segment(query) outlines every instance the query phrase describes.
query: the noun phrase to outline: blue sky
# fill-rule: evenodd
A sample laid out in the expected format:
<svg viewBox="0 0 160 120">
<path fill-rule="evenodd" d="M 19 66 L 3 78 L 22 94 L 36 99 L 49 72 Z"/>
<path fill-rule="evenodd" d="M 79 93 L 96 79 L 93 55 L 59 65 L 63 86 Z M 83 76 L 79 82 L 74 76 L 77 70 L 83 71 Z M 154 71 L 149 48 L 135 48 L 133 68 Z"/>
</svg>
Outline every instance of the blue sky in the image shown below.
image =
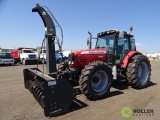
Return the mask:
<svg viewBox="0 0 160 120">
<path fill-rule="evenodd" d="M 111 29 L 115 29 L 129 31 L 129 27 L 132 26 L 134 27 L 133 33 L 135 36 L 137 47 L 138 50 L 144 53 L 152 53 L 160 51 L 160 35 L 159 31 L 160 25 L 160 13 L 159 15 L 160 7 L 160 0 L 120 0 L 76 0 L 29 0 L 0 0 L 0 47 L 5 48 L 16 48 L 21 46 L 28 47 L 36 47 L 41 45 L 42 40 L 44 36 L 44 26 L 42 21 L 37 13 L 32 13 L 31 11 L 34 6 L 38 3 L 42 6 L 47 6 L 52 12 L 59 22 L 62 27 L 64 35 L 63 50 L 73 50 L 84 49 L 88 48 L 86 43 L 88 36 L 89 38 L 88 31 L 89 31 L 96 37 L 97 33 Z M 57 27 L 57 33 L 60 39 L 60 31 Z M 95 43 L 93 42 L 93 48 Z M 58 47 L 55 48 L 58 49 Z"/>
</svg>

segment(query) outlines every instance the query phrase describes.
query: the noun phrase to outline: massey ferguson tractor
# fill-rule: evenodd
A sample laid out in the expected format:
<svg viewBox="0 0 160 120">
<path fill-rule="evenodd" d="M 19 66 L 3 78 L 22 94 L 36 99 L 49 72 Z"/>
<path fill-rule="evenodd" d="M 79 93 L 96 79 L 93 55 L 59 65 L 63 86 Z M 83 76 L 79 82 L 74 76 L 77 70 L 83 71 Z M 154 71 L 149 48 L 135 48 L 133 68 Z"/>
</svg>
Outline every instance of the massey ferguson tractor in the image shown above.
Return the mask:
<svg viewBox="0 0 160 120">
<path fill-rule="evenodd" d="M 120 80 L 121 77 L 126 78 L 129 84 L 136 88 L 145 88 L 150 80 L 151 70 L 151 66 L 148 58 L 141 53 L 136 50 L 134 36 L 130 33 L 124 31 L 114 30 L 110 30 L 103 32 L 97 33 L 97 40 L 96 45 L 94 49 L 81 50 L 73 52 L 69 54 L 68 61 L 62 61 L 58 67 L 58 71 L 56 68 L 55 53 L 55 41 L 57 37 L 56 34 L 55 24 L 50 16 L 54 17 L 49 10 L 45 10 L 45 8 L 38 5 L 32 9 L 32 12 L 38 12 L 43 21 L 45 28 L 46 54 L 47 58 L 46 73 L 43 72 L 36 68 L 23 69 L 24 77 L 24 83 L 25 87 L 30 91 L 41 106 L 44 110 L 45 116 L 49 117 L 59 115 L 64 113 L 69 110 L 76 96 L 79 92 L 78 86 L 83 94 L 90 100 L 101 99 L 105 97 L 109 94 L 113 79 L 114 80 Z M 50 15 L 47 13 L 49 11 Z"/>
<path fill-rule="evenodd" d="M 135 40 L 133 35 L 124 31 L 113 30 L 109 30 L 107 31 L 101 32 L 97 34 L 97 40 L 96 45 L 94 49 L 81 50 L 75 51 L 69 54 L 68 59 L 68 61 L 63 62 L 59 65 L 58 70 L 59 73 L 61 77 L 62 78 L 67 80 L 72 84 L 78 83 L 83 94 L 89 99 L 97 99 L 105 97 L 110 90 L 112 80 L 121 80 L 121 78 L 126 79 L 130 85 L 134 88 L 140 89 L 141 88 L 145 88 L 148 84 L 150 79 L 151 71 L 151 67 L 150 62 L 146 56 L 145 56 L 141 53 L 137 51 L 136 52 Z M 70 72 L 69 76 L 66 77 L 66 76 L 62 74 L 65 70 Z M 131 26 L 130 30 L 134 29 Z"/>
</svg>

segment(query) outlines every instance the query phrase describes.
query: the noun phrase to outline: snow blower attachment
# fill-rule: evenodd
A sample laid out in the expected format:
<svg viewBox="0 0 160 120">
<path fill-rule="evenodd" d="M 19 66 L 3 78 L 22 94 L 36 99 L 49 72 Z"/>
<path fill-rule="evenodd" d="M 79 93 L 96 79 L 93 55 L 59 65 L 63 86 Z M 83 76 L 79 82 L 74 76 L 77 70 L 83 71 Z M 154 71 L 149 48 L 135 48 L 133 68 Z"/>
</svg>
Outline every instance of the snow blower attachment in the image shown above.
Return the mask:
<svg viewBox="0 0 160 120">
<path fill-rule="evenodd" d="M 46 117 L 55 116 L 66 112 L 69 108 L 76 95 L 76 89 L 73 88 L 66 80 L 62 79 L 57 79 L 56 76 L 57 69 L 56 71 L 55 51 L 55 47 L 54 42 L 56 35 L 55 25 L 54 24 L 51 18 L 44 8 L 37 4 L 37 6 L 31 10 L 33 11 L 31 12 L 38 12 L 43 21 L 45 28 L 46 51 L 47 58 L 46 69 L 46 74 L 43 73 L 37 68 L 24 69 L 23 71 L 24 75 L 24 80 L 25 88 L 29 90 L 33 95 L 38 102 L 44 110 L 44 113 Z"/>
</svg>

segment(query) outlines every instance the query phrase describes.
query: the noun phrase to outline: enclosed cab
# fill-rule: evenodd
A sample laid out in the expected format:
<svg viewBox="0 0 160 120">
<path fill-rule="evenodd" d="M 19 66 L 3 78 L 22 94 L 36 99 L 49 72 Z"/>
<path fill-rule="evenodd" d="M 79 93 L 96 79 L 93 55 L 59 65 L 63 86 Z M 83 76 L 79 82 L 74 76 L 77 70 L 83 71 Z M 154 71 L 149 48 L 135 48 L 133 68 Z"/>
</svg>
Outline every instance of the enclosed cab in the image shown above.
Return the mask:
<svg viewBox="0 0 160 120">
<path fill-rule="evenodd" d="M 19 63 L 19 62 L 25 65 L 25 64 L 30 63 L 37 63 L 38 61 L 38 57 L 36 53 L 34 53 L 34 51 L 30 48 L 19 48 L 15 50 L 11 50 L 12 55 L 14 59 L 15 63 Z"/>
<path fill-rule="evenodd" d="M 10 52 L 0 52 L 0 64 L 3 65 L 13 65 L 14 64 L 14 60 Z"/>
</svg>

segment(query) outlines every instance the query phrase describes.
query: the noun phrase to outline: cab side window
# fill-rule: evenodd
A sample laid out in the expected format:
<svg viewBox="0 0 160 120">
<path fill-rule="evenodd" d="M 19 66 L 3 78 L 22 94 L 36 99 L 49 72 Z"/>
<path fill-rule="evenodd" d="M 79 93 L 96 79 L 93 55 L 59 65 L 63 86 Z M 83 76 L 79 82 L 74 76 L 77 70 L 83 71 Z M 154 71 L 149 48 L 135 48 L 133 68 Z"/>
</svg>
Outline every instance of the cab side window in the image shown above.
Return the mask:
<svg viewBox="0 0 160 120">
<path fill-rule="evenodd" d="M 122 38 L 124 39 L 119 39 L 117 45 L 117 53 L 121 54 L 121 52 L 126 53 L 129 51 L 129 45 L 128 47 L 129 43 L 128 45 L 128 39 L 126 38 Z M 119 48 L 119 49 L 118 50 L 118 48 Z"/>
<path fill-rule="evenodd" d="M 131 46 L 131 50 L 136 50 L 135 40 L 132 36 L 130 39 Z"/>
</svg>

